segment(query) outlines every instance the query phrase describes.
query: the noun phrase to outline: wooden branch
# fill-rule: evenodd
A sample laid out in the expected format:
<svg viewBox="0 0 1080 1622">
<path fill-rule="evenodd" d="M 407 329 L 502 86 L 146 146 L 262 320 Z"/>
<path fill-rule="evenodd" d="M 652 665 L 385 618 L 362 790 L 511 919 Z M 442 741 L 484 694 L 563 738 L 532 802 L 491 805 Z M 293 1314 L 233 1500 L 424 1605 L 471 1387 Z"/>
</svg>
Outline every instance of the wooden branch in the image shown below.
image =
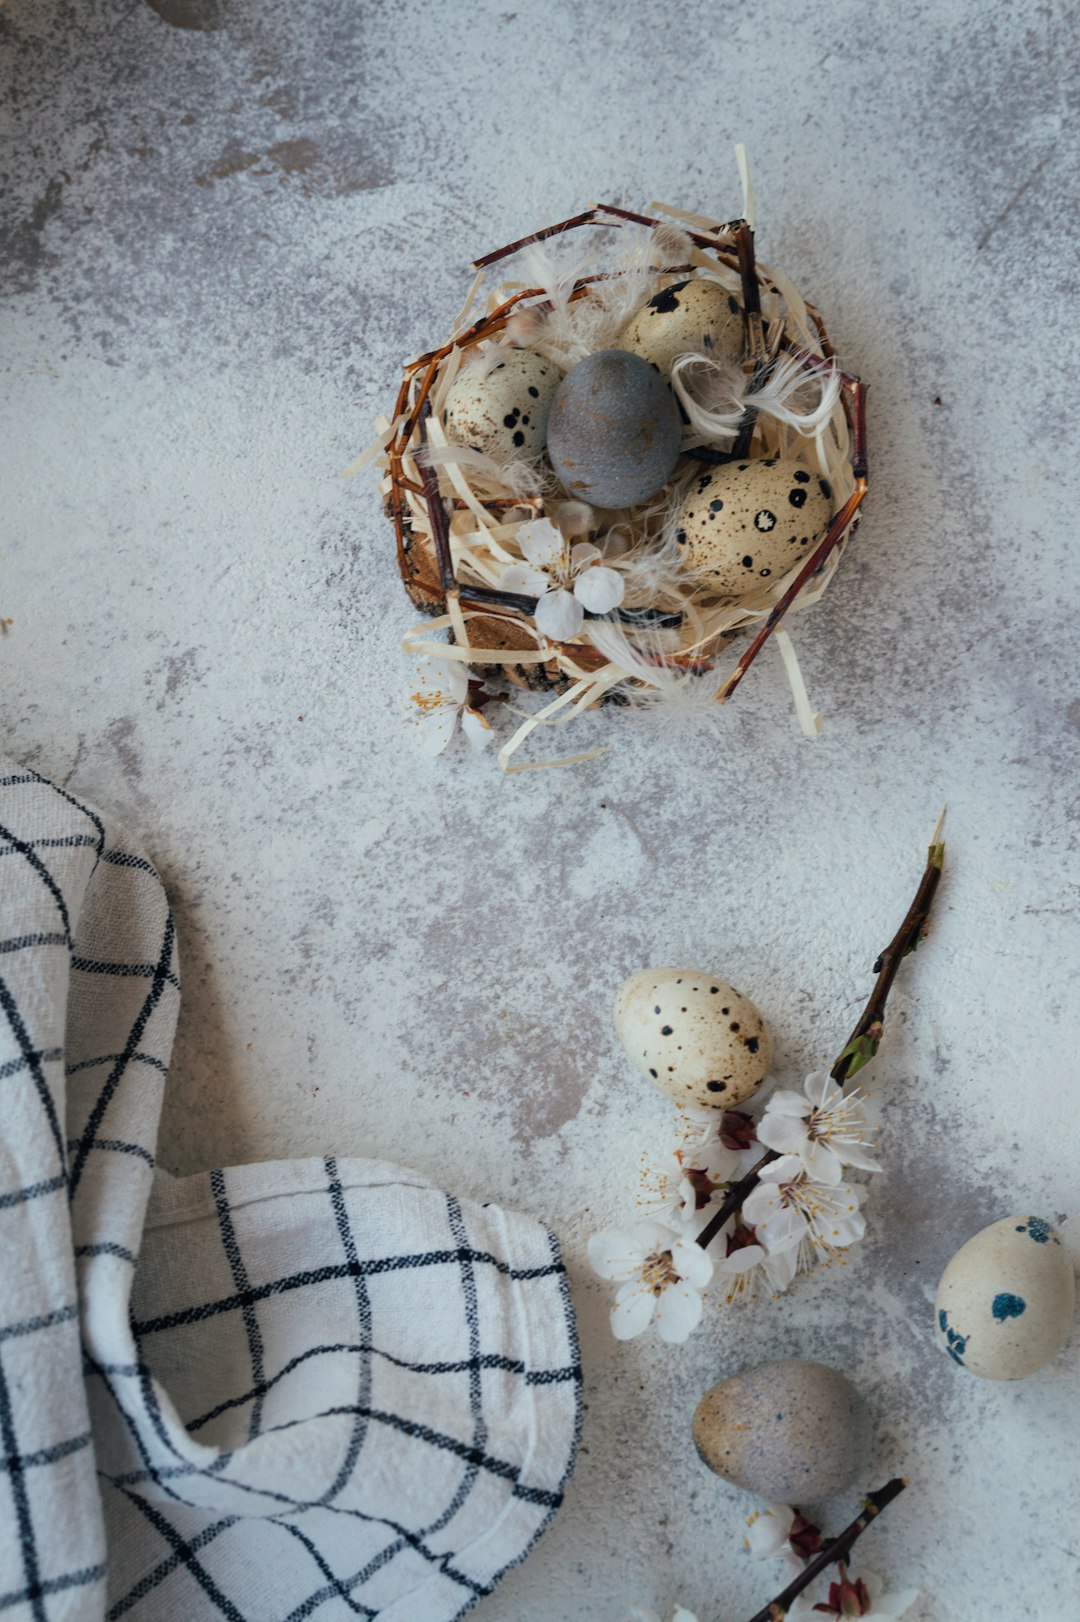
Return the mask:
<svg viewBox="0 0 1080 1622">
<path fill-rule="evenodd" d="M 841 1086 L 876 1054 L 881 1039 L 886 1002 L 903 958 L 915 950 L 927 933 L 929 916 L 943 869 L 945 845 L 941 838 L 945 817 L 943 812 L 929 846 L 927 864 L 915 896 L 899 930 L 873 965 L 877 979 L 868 1002 L 848 1041 L 831 1070 L 831 1077 Z"/>
<path fill-rule="evenodd" d="M 828 1540 L 822 1550 L 786 1588 L 751 1618 L 749 1622 L 784 1622 L 792 1603 L 813 1581 L 833 1564 L 844 1560 L 867 1527 L 909 1485 L 906 1478 L 896 1477 L 865 1499 L 860 1513 L 836 1539 Z"/>
</svg>

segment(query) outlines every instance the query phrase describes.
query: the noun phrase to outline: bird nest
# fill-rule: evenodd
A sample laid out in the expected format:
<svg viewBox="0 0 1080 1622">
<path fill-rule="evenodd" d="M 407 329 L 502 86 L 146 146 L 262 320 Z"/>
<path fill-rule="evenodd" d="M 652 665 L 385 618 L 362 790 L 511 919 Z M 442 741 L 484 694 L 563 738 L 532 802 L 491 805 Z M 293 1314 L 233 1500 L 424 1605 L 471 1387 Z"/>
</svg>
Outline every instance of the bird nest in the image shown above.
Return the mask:
<svg viewBox="0 0 1080 1622">
<path fill-rule="evenodd" d="M 840 564 L 866 490 L 864 383 L 839 369 L 821 317 L 784 274 L 756 261 L 750 220 L 716 221 L 657 203 L 646 214 L 602 204 L 479 258 L 467 302 L 445 342 L 407 364 L 391 417 L 378 419 L 379 438 L 357 465 L 380 462 L 385 509 L 394 526 L 398 569 L 412 602 L 431 618 L 405 635 L 406 648 L 467 666 L 469 701 L 483 705 L 501 682 L 548 693 L 548 702 L 523 720 L 499 755 L 502 766 L 534 727 L 570 718 L 603 700 L 697 711 L 728 701 L 770 636 L 780 648 L 804 732 L 819 730 L 783 620 L 818 603 Z M 522 349 L 547 362 L 559 379 L 590 355 L 622 348 L 636 312 L 668 308 L 694 282 L 713 282 L 737 320 L 737 354 L 717 356 L 714 334 L 701 330 L 664 373 L 679 404 L 677 461 L 660 488 L 644 500 L 619 507 L 585 502 L 526 427 L 502 435 L 501 443 L 470 444 L 453 419 L 454 385 L 464 376 L 485 377 Z M 718 469 L 797 463 L 831 498 L 823 524 L 775 568 L 758 570 L 733 593 L 724 575 L 688 567 L 680 515 Z M 513 257 L 524 275 L 484 291 L 488 271 Z M 740 632 L 749 640 L 726 675 L 717 657 Z M 572 262 L 564 250 L 580 242 L 588 230 L 589 252 Z M 537 547 L 559 536 L 561 561 Z M 575 585 L 575 574 L 586 575 L 589 591 Z M 754 213 L 744 170 L 747 215 Z"/>
</svg>

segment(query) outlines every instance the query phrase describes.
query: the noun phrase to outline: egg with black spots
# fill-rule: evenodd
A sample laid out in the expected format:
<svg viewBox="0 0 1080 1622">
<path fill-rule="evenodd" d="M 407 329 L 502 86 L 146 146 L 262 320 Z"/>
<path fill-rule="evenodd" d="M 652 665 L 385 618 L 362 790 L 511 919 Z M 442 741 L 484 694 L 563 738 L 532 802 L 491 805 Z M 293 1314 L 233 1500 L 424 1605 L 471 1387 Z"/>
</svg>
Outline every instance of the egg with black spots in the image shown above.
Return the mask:
<svg viewBox="0 0 1080 1622">
<path fill-rule="evenodd" d="M 564 377 L 556 390 L 548 423 L 548 452 L 557 476 L 570 496 L 604 509 L 636 506 L 654 496 L 672 475 L 679 454 L 681 427 L 676 401 L 667 384 L 647 361 L 623 349 L 597 351 L 577 363 Z"/>
<path fill-rule="evenodd" d="M 652 1084 L 682 1105 L 722 1109 L 740 1104 L 753 1094 L 767 1075 L 772 1059 L 772 1039 L 766 1022 L 751 1000 L 722 979 L 692 968 L 650 968 L 629 976 L 618 993 L 615 1006 L 615 1032 L 632 1063 Z"/>
<path fill-rule="evenodd" d="M 741 360 L 744 346 L 744 327 L 742 311 L 737 299 L 716 281 L 701 276 L 674 283 L 656 293 L 628 322 L 619 336 L 618 346 L 638 355 L 654 366 L 666 378 L 670 376 L 673 363 L 680 355 L 690 352 L 704 352 L 721 363 L 730 364 Z"/>
<path fill-rule="evenodd" d="M 967 1241 L 953 1257 L 942 1275 L 935 1301 L 935 1332 L 940 1345 L 957 1365 L 991 1381 L 1018 1379 L 1037 1371 L 1061 1351 L 1070 1333 L 1075 1307 L 1075 1276 L 1071 1254 L 1056 1229 L 1044 1218 L 1020 1215 L 996 1221 Z"/>
<path fill-rule="evenodd" d="M 534 458 L 542 453 L 546 444 L 550 405 L 563 374 L 555 363 L 535 350 L 500 347 L 495 351 L 481 352 L 472 363 L 467 360 L 447 393 L 445 408 L 446 429 L 450 440 L 505 461 L 518 457 Z"/>
<path fill-rule="evenodd" d="M 675 540 L 684 566 L 720 597 L 740 597 L 767 587 L 807 559 L 826 532 L 835 507 L 831 481 L 793 459 L 767 458 L 725 464 L 697 476 L 688 488 L 675 522 Z"/>
</svg>

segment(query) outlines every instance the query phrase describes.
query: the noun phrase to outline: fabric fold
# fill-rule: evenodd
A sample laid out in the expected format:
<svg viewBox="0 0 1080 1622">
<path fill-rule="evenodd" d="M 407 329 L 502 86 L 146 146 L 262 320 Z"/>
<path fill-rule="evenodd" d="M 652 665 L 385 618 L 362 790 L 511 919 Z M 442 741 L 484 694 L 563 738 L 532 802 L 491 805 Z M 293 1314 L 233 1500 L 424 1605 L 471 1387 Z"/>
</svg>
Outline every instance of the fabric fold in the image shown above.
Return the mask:
<svg viewBox="0 0 1080 1622">
<path fill-rule="evenodd" d="M 355 1617 L 444 1622 L 465 1614 L 528 1550 L 557 1509 L 574 1463 L 580 1420 L 581 1371 L 567 1280 L 555 1237 L 534 1219 L 465 1201 L 388 1162 L 330 1157 L 230 1168 L 177 1179 L 155 1169 L 156 1138 L 180 998 L 177 939 L 163 888 L 151 863 L 93 809 L 32 773 L 5 762 L 0 767 L 0 1228 L 5 1259 L 0 1284 L 0 1537 L 1 1608 L 40 1622 L 130 1617 L 139 1622 L 227 1617 L 249 1622 Z"/>
</svg>

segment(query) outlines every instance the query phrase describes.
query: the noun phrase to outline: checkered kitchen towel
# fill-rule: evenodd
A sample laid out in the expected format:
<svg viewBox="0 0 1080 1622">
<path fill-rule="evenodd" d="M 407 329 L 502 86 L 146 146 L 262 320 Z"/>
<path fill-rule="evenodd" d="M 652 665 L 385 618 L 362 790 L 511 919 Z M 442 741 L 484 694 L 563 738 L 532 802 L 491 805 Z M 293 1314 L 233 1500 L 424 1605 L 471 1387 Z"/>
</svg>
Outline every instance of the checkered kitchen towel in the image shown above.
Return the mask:
<svg viewBox="0 0 1080 1622">
<path fill-rule="evenodd" d="M 27 770 L 0 761 L 0 1622 L 131 1617 L 132 1622 L 274 1622 L 379 1617 L 384 1622 L 441 1622 L 462 1615 L 522 1558 L 558 1506 L 573 1463 L 580 1413 L 580 1366 L 565 1272 L 553 1237 L 536 1221 L 460 1200 L 385 1162 L 328 1158 L 248 1166 L 179 1179 L 155 1172 L 155 1141 L 180 995 L 174 925 L 155 869 L 91 808 Z"/>
</svg>

